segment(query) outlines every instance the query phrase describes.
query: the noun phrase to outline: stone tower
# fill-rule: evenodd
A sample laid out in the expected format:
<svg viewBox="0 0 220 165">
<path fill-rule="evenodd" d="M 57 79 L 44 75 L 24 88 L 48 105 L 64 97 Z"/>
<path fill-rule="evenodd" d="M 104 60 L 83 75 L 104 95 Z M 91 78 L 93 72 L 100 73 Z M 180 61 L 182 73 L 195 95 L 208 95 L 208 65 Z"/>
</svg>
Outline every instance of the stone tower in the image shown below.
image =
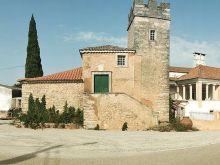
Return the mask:
<svg viewBox="0 0 220 165">
<path fill-rule="evenodd" d="M 169 74 L 168 70 L 169 64 L 170 38 L 170 3 L 165 3 L 157 4 L 156 0 L 149 0 L 147 4 L 142 0 L 133 0 L 133 5 L 130 12 L 129 16 L 128 29 L 128 48 L 132 48 L 136 50 L 137 55 L 141 56 L 141 91 L 141 95 L 142 99 L 150 101 L 152 105 L 154 112 L 159 112 L 159 121 L 164 122 L 169 120 Z"/>
</svg>

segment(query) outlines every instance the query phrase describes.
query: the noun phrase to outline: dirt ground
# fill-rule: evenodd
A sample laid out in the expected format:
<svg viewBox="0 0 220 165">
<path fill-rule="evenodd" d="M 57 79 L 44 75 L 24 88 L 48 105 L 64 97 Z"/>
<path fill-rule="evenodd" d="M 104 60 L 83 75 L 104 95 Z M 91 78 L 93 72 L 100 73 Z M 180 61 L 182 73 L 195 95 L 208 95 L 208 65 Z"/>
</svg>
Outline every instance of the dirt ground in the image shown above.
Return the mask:
<svg viewBox="0 0 220 165">
<path fill-rule="evenodd" d="M 103 164 L 127 164 L 125 165 L 145 164 L 172 165 L 179 161 L 178 165 L 188 161 L 197 164 L 196 161 L 204 160 L 200 164 L 211 161 L 210 165 L 215 165 L 216 160 L 219 165 L 220 163 L 220 132 L 216 131 L 188 132 L 182 133 L 172 132 L 168 133 L 152 132 L 132 132 L 110 131 L 99 131 L 77 130 L 49 129 L 40 130 L 22 129 L 15 128 L 11 126 L 5 121 L 0 121 L 0 165 L 7 164 L 30 164 L 43 165 L 78 164 Z"/>
</svg>

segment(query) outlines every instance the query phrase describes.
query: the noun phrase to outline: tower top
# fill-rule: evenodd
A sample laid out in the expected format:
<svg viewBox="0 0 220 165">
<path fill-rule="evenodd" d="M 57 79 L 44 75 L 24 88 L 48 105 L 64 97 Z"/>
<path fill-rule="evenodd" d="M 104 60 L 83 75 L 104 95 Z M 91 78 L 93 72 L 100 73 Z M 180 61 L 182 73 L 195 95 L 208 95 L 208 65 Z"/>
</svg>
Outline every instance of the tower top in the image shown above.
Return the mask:
<svg viewBox="0 0 220 165">
<path fill-rule="evenodd" d="M 144 0 L 133 0 L 133 6 L 138 5 L 144 5 Z"/>
<path fill-rule="evenodd" d="M 149 0 L 148 2 L 148 6 L 150 9 L 155 8 L 157 8 L 157 4 L 156 0 Z"/>
<path fill-rule="evenodd" d="M 157 0 L 148 0 L 148 3 L 145 3 L 144 0 L 133 0 L 133 6 L 131 7 L 130 12 L 128 16 L 129 24 L 128 29 L 130 26 L 130 25 L 135 17 L 143 17 L 154 18 L 166 20 L 170 20 L 170 3 L 163 2 L 158 5 Z"/>
</svg>

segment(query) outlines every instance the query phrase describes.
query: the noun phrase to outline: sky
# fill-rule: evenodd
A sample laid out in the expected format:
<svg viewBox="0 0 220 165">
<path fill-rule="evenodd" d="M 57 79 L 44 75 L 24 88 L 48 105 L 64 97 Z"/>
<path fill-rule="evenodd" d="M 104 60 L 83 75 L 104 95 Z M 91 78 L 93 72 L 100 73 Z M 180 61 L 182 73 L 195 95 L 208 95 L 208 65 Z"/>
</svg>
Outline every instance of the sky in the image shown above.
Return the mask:
<svg viewBox="0 0 220 165">
<path fill-rule="evenodd" d="M 105 45 L 109 44 L 126 47 L 127 45 L 127 36 L 128 14 L 133 0 L 0 0 L 0 84 L 12 85 L 15 84 L 17 79 L 24 77 L 24 68 L 27 54 L 26 49 L 27 47 L 29 22 L 32 14 L 34 14 L 37 26 L 39 44 L 41 52 L 41 57 L 44 73 L 46 75 L 75 68 L 81 66 L 81 58 L 78 49 L 90 46 Z M 170 65 L 175 66 L 192 67 L 193 63 L 193 52 L 199 52 L 206 53 L 206 63 L 210 66 L 220 67 L 220 0 L 163 0 L 171 3 L 171 38 Z"/>
</svg>

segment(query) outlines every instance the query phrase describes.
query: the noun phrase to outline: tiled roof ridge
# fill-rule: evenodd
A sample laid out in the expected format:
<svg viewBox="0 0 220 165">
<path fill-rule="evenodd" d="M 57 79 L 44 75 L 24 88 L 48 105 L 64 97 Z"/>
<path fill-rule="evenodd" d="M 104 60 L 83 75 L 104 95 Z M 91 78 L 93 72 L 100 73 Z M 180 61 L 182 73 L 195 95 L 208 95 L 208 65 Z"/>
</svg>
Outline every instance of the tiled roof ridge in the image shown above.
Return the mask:
<svg viewBox="0 0 220 165">
<path fill-rule="evenodd" d="M 100 45 L 102 46 L 98 46 L 90 47 L 82 48 L 79 50 L 80 52 L 85 51 L 136 51 L 133 49 L 128 48 L 124 47 L 121 47 L 113 45 Z"/>
</svg>

